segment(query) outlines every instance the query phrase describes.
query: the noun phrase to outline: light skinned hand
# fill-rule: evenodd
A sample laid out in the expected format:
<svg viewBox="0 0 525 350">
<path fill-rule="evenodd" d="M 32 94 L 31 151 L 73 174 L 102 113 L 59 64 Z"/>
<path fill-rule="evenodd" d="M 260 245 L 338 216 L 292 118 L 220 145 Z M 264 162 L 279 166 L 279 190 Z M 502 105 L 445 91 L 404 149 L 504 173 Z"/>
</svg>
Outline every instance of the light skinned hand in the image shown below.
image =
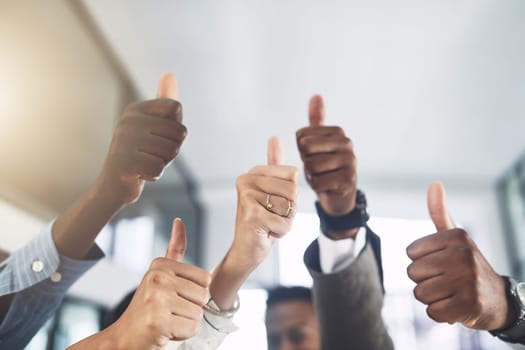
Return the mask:
<svg viewBox="0 0 525 350">
<path fill-rule="evenodd" d="M 266 258 L 269 253 L 275 238 L 280 238 L 287 234 L 291 229 L 294 216 L 298 186 L 298 171 L 296 167 L 284 165 L 284 154 L 281 140 L 277 137 L 271 137 L 268 142 L 268 165 L 255 166 L 249 172 L 238 177 L 236 183 L 238 199 L 235 234 L 234 241 L 230 250 L 242 263 L 251 266 L 256 266 Z M 270 196 L 269 200 L 272 205 L 271 211 L 267 209 L 268 193 Z M 293 210 L 288 210 L 290 203 Z"/>
<path fill-rule="evenodd" d="M 186 248 L 186 231 L 183 221 L 177 218 L 174 221 L 170 240 L 165 257 L 155 259 L 137 289 L 129 306 L 120 318 L 108 328 L 72 346 L 69 350 L 78 350 L 98 348 L 102 349 L 151 350 L 163 349 L 170 340 L 185 340 L 194 336 L 197 332 L 203 316 L 203 305 L 209 301 L 209 293 L 208 288 L 212 279 L 210 273 L 197 267 L 182 262 Z"/>
</svg>

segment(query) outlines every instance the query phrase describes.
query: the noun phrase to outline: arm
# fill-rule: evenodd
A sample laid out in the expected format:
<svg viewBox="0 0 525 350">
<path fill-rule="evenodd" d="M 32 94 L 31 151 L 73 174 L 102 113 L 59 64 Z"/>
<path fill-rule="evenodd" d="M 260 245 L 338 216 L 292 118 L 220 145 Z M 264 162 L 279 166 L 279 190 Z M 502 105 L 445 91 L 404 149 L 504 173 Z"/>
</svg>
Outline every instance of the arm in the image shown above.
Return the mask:
<svg viewBox="0 0 525 350">
<path fill-rule="evenodd" d="M 351 251 L 342 266 L 328 272 L 321 268 L 320 254 L 328 253 L 319 250 L 318 240 L 306 250 L 304 260 L 314 280 L 314 301 L 320 324 L 322 349 L 345 349 L 350 343 L 360 349 L 394 349 L 381 316 L 383 298 L 382 273 L 379 238 L 367 229 L 367 244 L 354 260 Z M 356 185 L 356 159 L 351 141 L 340 127 L 324 126 L 324 102 L 320 96 L 315 96 L 310 100 L 309 113 L 310 125 L 297 131 L 297 143 L 302 160 L 307 181 L 318 197 L 317 208 L 321 223 L 322 234 L 331 240 L 341 242 L 354 239 L 361 228 L 365 226 L 368 219 L 366 212 L 366 203 L 359 203 Z M 339 258 L 331 257 L 333 261 Z"/>
<path fill-rule="evenodd" d="M 210 293 L 212 300 L 219 312 L 227 312 L 233 307 L 239 290 L 249 276 L 268 256 L 276 239 L 283 237 L 290 231 L 294 212 L 293 208 L 289 211 L 289 205 L 294 205 L 297 194 L 297 169 L 294 167 L 282 165 L 282 146 L 278 138 L 271 138 L 268 145 L 268 166 L 259 166 L 252 168 L 249 172 L 238 177 L 236 183 L 238 199 L 234 240 L 225 256 L 212 273 L 212 281 L 210 287 Z M 216 349 L 221 343 L 227 334 L 236 329 L 229 318 L 209 314 L 205 311 L 205 320 L 197 336 L 185 342 L 179 349 Z M 271 194 L 270 201 L 274 207 L 267 209 L 267 194 Z"/>
<path fill-rule="evenodd" d="M 35 240 L 3 262 L 0 274 L 0 295 L 4 295 L 2 302 L 9 313 L 13 297 L 8 295 L 30 288 L 41 288 L 40 282 L 55 278 L 64 261 L 92 260 L 100 258 L 100 252 L 93 242 L 101 229 L 121 207 L 138 199 L 142 191 L 145 181 L 155 181 L 161 174 L 163 170 L 175 157 L 186 134 L 186 129 L 181 123 L 181 106 L 176 100 L 164 98 L 132 104 L 126 108 L 115 130 L 110 148 L 101 173 L 90 188 L 74 202 L 72 206 L 57 218 L 46 234 L 38 236 Z M 169 97 L 176 94 L 176 82 L 173 76 L 167 75 L 159 83 L 159 96 Z M 59 304 L 50 302 L 46 304 L 50 310 L 45 313 L 50 316 Z M 67 289 L 62 288 L 55 298 L 60 301 Z M 26 328 L 18 327 L 19 334 L 25 338 Z M 0 338 L 4 332 L 5 321 L 0 328 Z M 86 270 L 78 271 L 76 279 Z M 28 297 L 31 293 L 25 293 L 21 295 Z"/>
<path fill-rule="evenodd" d="M 96 349 L 154 350 L 162 349 L 172 340 L 184 340 L 194 336 L 202 320 L 203 314 L 202 308 L 209 298 L 208 289 L 210 282 L 210 274 L 200 268 L 182 263 L 182 259 L 186 248 L 186 233 L 184 225 L 180 219 L 176 219 L 173 224 L 171 239 L 165 257 L 155 259 L 143 279 L 126 310 L 116 322 L 107 328 L 69 347 L 70 350 Z"/>
</svg>

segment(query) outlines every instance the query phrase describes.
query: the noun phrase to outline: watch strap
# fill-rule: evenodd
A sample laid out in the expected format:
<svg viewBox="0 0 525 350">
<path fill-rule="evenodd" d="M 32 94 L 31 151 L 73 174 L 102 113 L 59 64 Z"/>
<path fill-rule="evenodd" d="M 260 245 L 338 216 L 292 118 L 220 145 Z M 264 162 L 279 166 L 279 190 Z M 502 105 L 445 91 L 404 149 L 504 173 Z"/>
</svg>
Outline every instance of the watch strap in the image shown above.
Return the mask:
<svg viewBox="0 0 525 350">
<path fill-rule="evenodd" d="M 510 277 L 506 276 L 502 276 L 505 280 L 505 285 L 506 297 L 509 303 L 509 307 L 516 308 L 516 315 L 518 315 L 518 319 L 512 324 L 508 327 L 498 330 L 490 331 L 490 334 L 497 337 L 506 342 L 512 343 L 516 343 L 525 344 L 525 310 L 523 310 L 516 299 L 517 297 L 512 290 L 515 283 Z"/>
<path fill-rule="evenodd" d="M 318 200 L 315 204 L 318 215 L 322 232 L 332 232 L 343 231 L 363 227 L 365 226 L 369 219 L 369 215 L 366 210 L 367 206 L 366 198 L 363 192 L 357 189 L 356 194 L 356 204 L 353 210 L 348 214 L 340 216 L 333 216 L 326 213 Z"/>
</svg>

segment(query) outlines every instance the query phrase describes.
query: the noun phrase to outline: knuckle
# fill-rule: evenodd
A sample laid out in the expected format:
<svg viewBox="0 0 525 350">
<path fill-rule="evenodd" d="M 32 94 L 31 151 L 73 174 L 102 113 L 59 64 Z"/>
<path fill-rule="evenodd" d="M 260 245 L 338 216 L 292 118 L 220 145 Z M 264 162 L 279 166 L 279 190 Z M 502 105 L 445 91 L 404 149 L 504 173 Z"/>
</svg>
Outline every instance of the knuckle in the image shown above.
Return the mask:
<svg viewBox="0 0 525 350">
<path fill-rule="evenodd" d="M 246 187 L 249 182 L 250 176 L 249 174 L 243 174 L 239 176 L 238 176 L 236 180 L 236 187 L 239 191 Z"/>
<path fill-rule="evenodd" d="M 424 287 L 420 284 L 418 284 L 413 290 L 414 297 L 421 302 L 423 302 L 425 305 L 426 303 L 424 302 L 425 292 Z"/>
<path fill-rule="evenodd" d="M 458 228 L 454 229 L 453 233 L 456 240 L 461 243 L 465 243 L 468 242 L 468 235 L 467 231 L 461 228 Z"/>
<path fill-rule="evenodd" d="M 407 269 L 407 274 L 410 279 L 413 280 L 415 279 L 415 268 L 413 263 L 412 263 L 408 265 L 406 271 Z"/>
<path fill-rule="evenodd" d="M 344 136 L 344 129 L 343 131 L 342 127 L 338 126 L 335 126 L 334 129 L 335 133 L 339 134 L 343 134 Z"/>
<path fill-rule="evenodd" d="M 161 267 L 164 263 L 165 258 L 158 257 L 152 260 L 151 266 L 152 270 L 154 268 L 156 269 Z M 152 272 L 151 270 L 150 272 Z"/>
</svg>

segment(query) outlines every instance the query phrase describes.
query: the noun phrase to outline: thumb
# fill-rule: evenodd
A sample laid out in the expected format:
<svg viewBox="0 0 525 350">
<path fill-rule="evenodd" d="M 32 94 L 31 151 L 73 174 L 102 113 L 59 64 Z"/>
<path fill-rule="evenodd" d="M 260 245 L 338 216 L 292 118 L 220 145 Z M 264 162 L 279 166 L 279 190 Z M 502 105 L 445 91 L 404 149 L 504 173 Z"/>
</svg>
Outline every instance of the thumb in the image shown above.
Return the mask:
<svg viewBox="0 0 525 350">
<path fill-rule="evenodd" d="M 278 136 L 273 136 L 269 139 L 268 144 L 268 151 L 267 155 L 268 161 L 268 165 L 282 165 L 284 162 L 284 155 L 283 146 L 281 141 Z"/>
<path fill-rule="evenodd" d="M 310 126 L 321 126 L 324 124 L 325 116 L 324 99 L 319 95 L 315 95 L 311 97 L 309 105 L 309 120 Z"/>
<path fill-rule="evenodd" d="M 166 98 L 176 100 L 178 99 L 178 84 L 175 75 L 168 73 L 164 73 L 160 79 L 158 85 L 157 94 L 157 98 Z"/>
<path fill-rule="evenodd" d="M 444 187 L 441 182 L 432 182 L 428 189 L 427 196 L 427 203 L 429 212 L 432 220 L 438 231 L 442 231 L 447 230 L 454 228 L 454 225 L 448 214 L 446 206 L 446 196 Z"/>
<path fill-rule="evenodd" d="M 177 261 L 182 262 L 186 249 L 187 244 L 186 241 L 186 230 L 185 226 L 183 222 L 180 218 L 176 218 L 173 222 L 171 236 L 166 253 L 166 257 Z"/>
</svg>

